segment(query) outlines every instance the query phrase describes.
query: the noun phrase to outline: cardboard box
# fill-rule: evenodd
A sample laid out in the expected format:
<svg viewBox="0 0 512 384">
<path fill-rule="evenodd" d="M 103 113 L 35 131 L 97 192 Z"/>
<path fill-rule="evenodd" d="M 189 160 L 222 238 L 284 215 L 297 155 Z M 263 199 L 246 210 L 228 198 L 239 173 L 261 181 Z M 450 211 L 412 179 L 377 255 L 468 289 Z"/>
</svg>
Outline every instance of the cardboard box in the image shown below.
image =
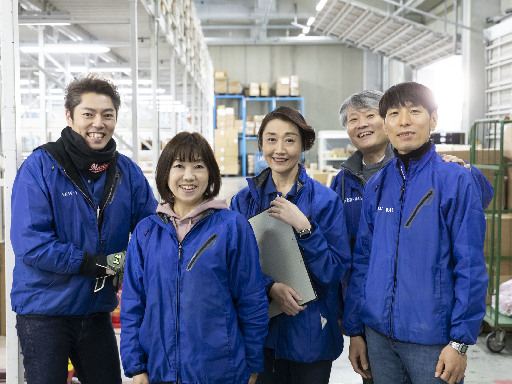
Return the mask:
<svg viewBox="0 0 512 384">
<path fill-rule="evenodd" d="M 246 136 L 253 136 L 256 134 L 255 127 L 255 122 L 253 121 L 246 121 Z"/>
<path fill-rule="evenodd" d="M 214 151 L 216 156 L 233 156 L 238 157 L 239 152 L 238 137 L 238 132 L 233 129 L 226 130 L 222 130 L 216 129 L 214 135 L 215 140 Z"/>
<path fill-rule="evenodd" d="M 221 70 L 215 70 L 214 73 L 214 79 L 227 79 L 227 71 Z"/>
<path fill-rule="evenodd" d="M 259 83 L 253 82 L 252 81 L 249 85 L 249 96 L 254 97 L 258 97 L 260 96 L 260 92 Z"/>
<path fill-rule="evenodd" d="M 216 154 L 216 159 L 219 166 L 220 171 L 222 175 L 237 175 L 239 172 L 238 156 L 217 156 Z"/>
<path fill-rule="evenodd" d="M 299 88 L 299 76 L 293 75 L 295 76 L 290 76 L 290 96 L 298 96 L 300 95 Z"/>
<path fill-rule="evenodd" d="M 276 85 L 276 96 L 289 96 L 290 94 L 290 77 L 286 76 L 281 76 L 277 78 Z"/>
<path fill-rule="evenodd" d="M 214 82 L 214 92 L 217 94 L 226 94 L 228 91 L 228 82 L 227 78 L 223 79 L 215 79 Z"/>
<path fill-rule="evenodd" d="M 269 85 L 268 82 L 262 82 L 264 83 L 260 83 L 260 96 L 265 97 L 269 97 L 270 95 Z"/>
<path fill-rule="evenodd" d="M 232 80 L 230 82 L 229 80 L 228 93 L 231 94 L 241 94 L 243 90 L 243 88 L 239 80 Z"/>
<path fill-rule="evenodd" d="M 501 227 L 501 256 L 508 257 L 512 257 L 512 214 L 502 214 Z M 484 253 L 486 256 L 490 254 L 491 246 L 491 240 L 492 224 L 491 219 L 486 219 L 486 230 L 484 248 Z M 495 222 L 495 226 L 494 243 L 495 255 L 497 251 L 498 241 L 499 240 L 497 222 Z M 512 274 L 512 269 L 510 269 L 510 273 Z"/>
</svg>

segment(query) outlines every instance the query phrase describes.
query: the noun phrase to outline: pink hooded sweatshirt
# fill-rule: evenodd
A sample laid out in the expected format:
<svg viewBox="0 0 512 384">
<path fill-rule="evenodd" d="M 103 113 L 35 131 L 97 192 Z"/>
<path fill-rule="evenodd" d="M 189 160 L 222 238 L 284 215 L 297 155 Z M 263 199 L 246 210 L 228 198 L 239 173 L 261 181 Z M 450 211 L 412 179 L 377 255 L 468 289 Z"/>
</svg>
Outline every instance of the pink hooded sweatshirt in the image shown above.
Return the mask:
<svg viewBox="0 0 512 384">
<path fill-rule="evenodd" d="M 167 214 L 171 219 L 177 233 L 178 241 L 181 243 L 187 234 L 197 222 L 206 216 L 209 209 L 228 209 L 228 206 L 225 200 L 217 199 L 208 199 L 198 205 L 188 213 L 185 217 L 181 218 L 176 214 L 168 203 L 160 203 L 157 207 L 156 212 L 161 212 Z"/>
</svg>

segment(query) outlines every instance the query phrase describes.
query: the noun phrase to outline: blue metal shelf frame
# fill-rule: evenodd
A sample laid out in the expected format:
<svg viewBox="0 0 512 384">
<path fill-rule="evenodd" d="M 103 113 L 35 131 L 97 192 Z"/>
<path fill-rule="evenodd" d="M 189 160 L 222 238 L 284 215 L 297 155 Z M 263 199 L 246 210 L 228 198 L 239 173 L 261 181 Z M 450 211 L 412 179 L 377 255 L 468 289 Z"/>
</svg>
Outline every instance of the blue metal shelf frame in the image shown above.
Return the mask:
<svg viewBox="0 0 512 384">
<path fill-rule="evenodd" d="M 225 99 L 238 100 L 239 113 L 238 116 L 242 121 L 243 130 L 241 135 L 239 135 L 239 143 L 240 155 L 242 163 L 242 174 L 245 178 L 247 174 L 247 140 L 256 140 L 257 137 L 246 136 L 246 124 L 247 102 L 268 102 L 268 111 L 270 112 L 276 109 L 279 101 L 290 101 L 299 103 L 299 109 L 303 116 L 305 112 L 304 101 L 304 97 L 246 97 L 242 95 L 215 95 L 213 109 L 214 119 L 214 128 L 217 128 L 216 119 L 217 99 Z"/>
</svg>

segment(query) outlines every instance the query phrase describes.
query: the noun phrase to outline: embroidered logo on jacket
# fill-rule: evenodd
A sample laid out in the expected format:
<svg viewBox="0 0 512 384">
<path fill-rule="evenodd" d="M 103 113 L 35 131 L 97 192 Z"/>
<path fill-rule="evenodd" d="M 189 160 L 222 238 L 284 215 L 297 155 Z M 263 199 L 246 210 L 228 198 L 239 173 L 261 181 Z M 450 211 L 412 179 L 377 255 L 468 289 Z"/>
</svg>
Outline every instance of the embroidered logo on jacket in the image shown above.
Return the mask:
<svg viewBox="0 0 512 384">
<path fill-rule="evenodd" d="M 390 213 L 394 212 L 394 208 L 392 207 L 386 207 L 378 206 L 377 210 L 380 211 L 381 211 L 385 212 Z"/>
<path fill-rule="evenodd" d="M 107 169 L 109 165 L 109 163 L 105 163 L 101 165 L 97 164 L 98 163 L 93 163 L 90 168 L 89 171 L 93 172 L 94 173 L 98 173 L 103 171 Z"/>
</svg>

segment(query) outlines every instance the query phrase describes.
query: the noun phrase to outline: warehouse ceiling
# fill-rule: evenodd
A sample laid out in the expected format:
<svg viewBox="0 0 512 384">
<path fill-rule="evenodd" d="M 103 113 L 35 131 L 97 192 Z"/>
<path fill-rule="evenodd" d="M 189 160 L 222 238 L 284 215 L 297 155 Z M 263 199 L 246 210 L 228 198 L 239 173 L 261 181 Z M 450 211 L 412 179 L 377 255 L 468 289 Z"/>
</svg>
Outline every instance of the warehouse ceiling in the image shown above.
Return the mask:
<svg viewBox="0 0 512 384">
<path fill-rule="evenodd" d="M 455 17 L 461 19 L 460 5 L 457 0 L 328 0 L 320 11 L 316 10 L 317 0 L 196 0 L 195 4 L 207 45 L 248 44 L 344 44 L 372 51 L 405 62 L 413 67 L 419 67 L 452 54 L 458 50 L 458 39 L 462 26 L 455 24 Z M 19 0 L 20 38 L 20 48 L 37 46 L 41 27 L 38 23 L 42 20 L 47 22 L 44 31 L 45 43 L 93 43 L 108 47 L 110 52 L 102 53 L 69 52 L 46 53 L 47 60 L 45 70 L 55 78 L 55 84 L 63 83 L 62 70 L 63 63 L 73 66 L 90 67 L 130 67 L 130 17 L 128 0 L 89 0 L 85 2 L 73 0 Z M 142 74 L 150 72 L 150 39 L 154 29 L 149 15 L 152 6 L 165 0 L 139 0 L 138 5 L 138 34 L 139 66 Z M 21 65 L 29 74 L 39 66 L 37 53 L 21 53 Z M 159 58 L 164 69 L 169 60 L 169 49 L 160 49 Z M 160 42 L 164 48 L 167 41 L 162 36 Z M 304 29 L 309 23 L 311 28 L 307 34 Z M 165 80 L 168 74 L 164 72 L 160 77 Z"/>
<path fill-rule="evenodd" d="M 196 5 L 206 40 L 209 45 L 255 44 L 299 44 L 340 43 L 372 51 L 405 62 L 413 67 L 420 67 L 459 51 L 459 36 L 462 27 L 456 24 L 456 19 L 461 20 L 460 5 L 456 0 L 366 0 L 353 1 L 349 0 L 327 0 L 320 12 L 316 10 L 318 0 L 246 0 L 238 1 L 216 0 L 196 0 Z M 304 27 L 312 27 L 302 37 Z"/>
</svg>

